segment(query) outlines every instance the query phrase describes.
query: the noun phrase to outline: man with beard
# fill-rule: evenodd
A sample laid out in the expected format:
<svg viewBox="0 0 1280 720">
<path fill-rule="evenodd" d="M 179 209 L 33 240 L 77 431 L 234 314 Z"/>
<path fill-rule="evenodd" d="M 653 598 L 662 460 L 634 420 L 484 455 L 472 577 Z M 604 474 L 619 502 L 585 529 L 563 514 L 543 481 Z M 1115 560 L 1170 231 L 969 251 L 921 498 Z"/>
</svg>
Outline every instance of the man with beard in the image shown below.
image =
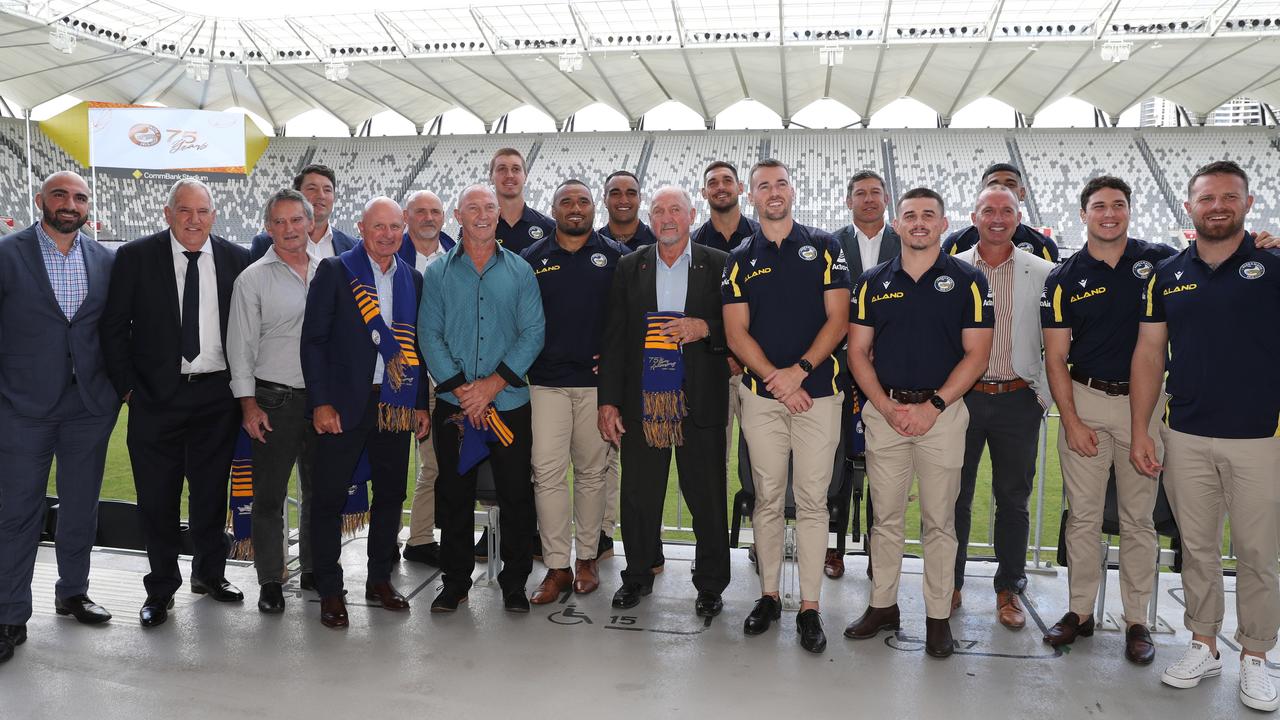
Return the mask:
<svg viewBox="0 0 1280 720">
<path fill-rule="evenodd" d="M 597 565 L 598 537 L 608 493 L 605 484 L 609 467 L 613 465 L 613 450 L 597 431 L 597 366 L 608 308 L 609 289 L 619 260 L 629 249 L 593 230 L 594 200 L 584 182 L 568 179 L 555 190 L 552 207 L 556 232 L 526 249 L 521 256 L 532 266 L 538 282 L 545 319 L 544 347 L 527 372 L 534 433 L 531 455 L 535 501 L 546 575 L 529 600 L 535 605 L 556 602 L 571 588 L 580 595 L 594 592 L 599 585 Z M 570 570 L 570 518 L 576 530 L 575 567 Z M 572 498 L 567 473 L 571 460 L 573 467 Z"/>
<path fill-rule="evenodd" d="M 530 245 L 554 233 L 554 221 L 526 204 L 524 194 L 527 177 L 524 156 L 515 148 L 501 148 L 492 156 L 489 166 L 490 181 L 498 199 L 500 211 L 495 235 L 499 244 L 517 255 Z"/>
<path fill-rule="evenodd" d="M 624 245 L 631 250 L 655 243 L 656 239 L 650 227 L 641 221 L 638 216 L 641 200 L 638 180 L 634 174 L 624 169 L 611 173 L 606 179 L 604 189 L 604 199 L 608 215 L 608 223 L 598 231 L 601 235 Z"/>
<path fill-rule="evenodd" d="M 1231 544 L 1237 563 L 1235 592 L 1237 624 L 1234 641 L 1241 648 L 1239 697 L 1248 708 L 1275 712 L 1280 701 L 1267 668 L 1266 653 L 1275 646 L 1280 625 L 1280 590 L 1276 562 L 1280 491 L 1274 475 L 1280 463 L 1280 381 L 1274 372 L 1280 341 L 1274 322 L 1280 311 L 1280 251 L 1259 249 L 1243 224 L 1253 202 L 1246 173 L 1235 162 L 1219 161 L 1200 168 L 1189 180 L 1186 207 L 1198 236 L 1190 247 L 1158 265 L 1148 282 L 1131 370 L 1131 459 L 1140 472 L 1154 478 L 1161 472 L 1182 540 L 1185 624 L 1193 636 L 1180 660 L 1164 670 L 1160 680 L 1171 687 L 1188 688 L 1223 671 L 1215 640 L 1222 628 L 1224 609 L 1221 548 L 1224 513 L 1230 517 Z M 1160 434 L 1164 447 L 1163 464 L 1148 428 L 1160 394 L 1160 381 L 1168 365 L 1167 394 Z"/>
<path fill-rule="evenodd" d="M 27 637 L 26 624 L 32 613 L 31 584 L 45 511 L 45 496 L 52 460 L 57 459 L 57 486 L 60 508 L 55 544 L 59 573 L 54 604 L 56 612 L 89 624 L 106 622 L 112 615 L 87 597 L 90 554 L 95 539 L 98 501 L 108 443 L 119 409 L 119 401 L 105 373 L 98 324 L 106 299 L 113 255 L 79 231 L 87 220 L 90 196 L 85 180 L 73 172 L 57 172 L 45 180 L 34 200 L 42 218 L 33 226 L 0 239 L 0 332 L 6 353 L 0 357 L 0 508 L 0 664 L 10 659 Z"/>
<path fill-rule="evenodd" d="M 1051 262 L 1057 262 L 1059 258 L 1059 251 L 1053 240 L 1027 225 L 1019 223 L 1012 239 L 1015 246 L 1020 249 Z M 995 185 L 1004 186 L 1013 192 L 1019 203 L 1025 202 L 1026 192 L 1021 171 L 1014 165 L 1007 163 L 996 163 L 987 168 L 983 173 L 982 188 L 990 187 Z M 978 242 L 978 230 L 975 225 L 952 233 L 942 244 L 943 253 L 955 255 L 973 248 Z"/>
<path fill-rule="evenodd" d="M 311 243 L 307 250 L 319 259 L 340 255 L 356 245 L 358 241 L 330 224 L 336 190 L 336 176 L 332 168 L 319 164 L 312 164 L 303 168 L 292 180 L 293 189 L 301 192 L 313 208 L 314 226 L 310 235 Z M 250 262 L 256 261 L 264 255 L 273 242 L 269 233 L 264 231 L 253 238 L 250 250 Z M 303 589 L 310 589 L 308 580 Z"/>
</svg>

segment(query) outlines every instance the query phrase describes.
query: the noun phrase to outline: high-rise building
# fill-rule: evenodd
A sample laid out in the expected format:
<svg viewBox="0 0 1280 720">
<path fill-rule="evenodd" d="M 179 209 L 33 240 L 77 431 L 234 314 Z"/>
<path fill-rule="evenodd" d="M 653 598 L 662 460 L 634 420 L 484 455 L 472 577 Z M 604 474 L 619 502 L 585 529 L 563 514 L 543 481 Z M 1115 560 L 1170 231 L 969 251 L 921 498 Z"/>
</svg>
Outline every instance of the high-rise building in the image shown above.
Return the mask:
<svg viewBox="0 0 1280 720">
<path fill-rule="evenodd" d="M 1257 101 L 1242 97 L 1232 99 L 1215 110 L 1211 115 L 1208 124 L 1219 126 L 1257 125 L 1262 125 L 1264 120 L 1261 108 Z"/>
<path fill-rule="evenodd" d="M 1157 97 L 1152 97 L 1142 102 L 1140 108 L 1139 127 L 1169 127 L 1177 125 L 1177 106 L 1173 102 Z"/>
</svg>

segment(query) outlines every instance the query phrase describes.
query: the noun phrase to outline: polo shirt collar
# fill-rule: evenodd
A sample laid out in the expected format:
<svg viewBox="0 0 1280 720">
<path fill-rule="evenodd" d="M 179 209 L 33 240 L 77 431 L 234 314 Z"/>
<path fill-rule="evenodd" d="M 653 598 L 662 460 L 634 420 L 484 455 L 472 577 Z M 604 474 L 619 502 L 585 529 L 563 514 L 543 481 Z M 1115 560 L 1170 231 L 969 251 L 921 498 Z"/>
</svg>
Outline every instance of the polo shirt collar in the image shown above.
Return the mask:
<svg viewBox="0 0 1280 720">
<path fill-rule="evenodd" d="M 936 270 L 940 272 L 944 270 L 945 265 L 947 261 L 947 255 L 939 250 L 938 255 L 934 262 L 926 272 Z M 895 273 L 905 273 L 902 263 L 902 255 L 899 254 L 894 256 L 889 265 L 889 269 Z"/>
<path fill-rule="evenodd" d="M 604 244 L 603 239 L 598 231 L 593 230 L 589 234 L 587 239 L 583 246 L 576 252 L 581 252 L 587 248 L 591 248 L 599 250 L 604 248 Z M 566 255 L 571 254 L 561 246 L 558 241 L 558 236 L 554 232 L 551 236 L 550 253 L 554 253 L 558 252 Z"/>
<path fill-rule="evenodd" d="M 1248 253 L 1256 249 L 1256 243 L 1254 234 L 1246 232 L 1241 242 L 1231 256 L 1226 259 L 1229 260 L 1244 256 Z M 1188 251 L 1190 257 L 1207 265 L 1200 257 L 1198 251 L 1198 241 L 1190 244 Z"/>
<path fill-rule="evenodd" d="M 807 238 L 807 234 L 800 223 L 793 221 L 793 226 L 790 232 L 779 245 L 779 250 L 783 246 L 790 244 L 795 244 L 800 242 Z M 761 226 L 756 229 L 752 234 L 753 249 L 759 249 L 773 244 L 765 235 Z"/>
</svg>

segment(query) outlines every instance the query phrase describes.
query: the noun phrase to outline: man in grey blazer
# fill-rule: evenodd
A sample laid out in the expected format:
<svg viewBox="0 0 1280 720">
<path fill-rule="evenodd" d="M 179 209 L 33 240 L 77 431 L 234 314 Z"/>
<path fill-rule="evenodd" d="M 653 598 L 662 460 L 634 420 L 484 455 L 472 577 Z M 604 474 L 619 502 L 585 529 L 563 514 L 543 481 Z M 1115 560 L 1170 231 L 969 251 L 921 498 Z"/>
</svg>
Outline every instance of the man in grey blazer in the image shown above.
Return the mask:
<svg viewBox="0 0 1280 720">
<path fill-rule="evenodd" d="M 113 255 L 79 231 L 88 218 L 89 190 L 83 178 L 73 172 L 59 172 L 46 179 L 34 200 L 43 215 L 39 222 L 0 241 L 0 469 L 0 663 L 10 659 L 26 637 L 26 622 L 32 614 L 31 583 L 45 511 L 45 495 L 52 460 L 56 457 L 59 504 L 56 545 L 59 574 L 55 598 L 55 611 L 89 624 L 108 621 L 112 615 L 87 597 L 90 553 L 96 534 L 97 506 L 109 438 L 121 406 L 105 371 L 97 324 L 106 300 Z"/>
<path fill-rule="evenodd" d="M 1046 277 L 1055 265 L 1015 247 L 1012 240 L 1021 220 L 1017 196 L 1005 186 L 991 185 L 980 191 L 972 218 L 979 235 L 978 245 L 955 256 L 977 267 L 987 277 L 989 288 L 986 303 L 995 310 L 995 331 L 988 369 L 965 398 L 970 415 L 955 522 L 958 541 L 952 609 L 960 607 L 970 523 L 970 513 L 983 446 L 990 448 L 995 514 L 994 543 L 998 566 L 994 579 L 998 621 L 1012 630 L 1025 627 L 1025 615 L 1017 598 L 1026 584 L 1025 565 L 1029 528 L 1028 501 L 1033 485 L 1040 421 L 1052 402 L 1044 364 L 1039 306 Z"/>
</svg>

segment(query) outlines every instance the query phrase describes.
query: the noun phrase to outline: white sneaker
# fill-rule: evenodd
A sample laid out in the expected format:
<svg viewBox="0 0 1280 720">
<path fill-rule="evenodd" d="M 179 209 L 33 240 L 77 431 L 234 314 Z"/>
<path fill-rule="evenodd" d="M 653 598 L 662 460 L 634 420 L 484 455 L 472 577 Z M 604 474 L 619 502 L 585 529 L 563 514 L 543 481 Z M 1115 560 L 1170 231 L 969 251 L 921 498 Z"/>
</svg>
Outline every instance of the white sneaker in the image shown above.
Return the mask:
<svg viewBox="0 0 1280 720">
<path fill-rule="evenodd" d="M 1193 640 L 1189 647 L 1178 661 L 1164 670 L 1160 678 L 1164 684 L 1178 688 L 1193 688 L 1204 678 L 1220 676 L 1223 664 L 1219 658 L 1215 658 L 1207 645 Z"/>
<path fill-rule="evenodd" d="M 1280 708 L 1280 697 L 1268 672 L 1264 660 L 1254 656 L 1247 655 L 1241 660 L 1239 697 L 1246 706 L 1260 711 L 1274 711 Z"/>
</svg>

